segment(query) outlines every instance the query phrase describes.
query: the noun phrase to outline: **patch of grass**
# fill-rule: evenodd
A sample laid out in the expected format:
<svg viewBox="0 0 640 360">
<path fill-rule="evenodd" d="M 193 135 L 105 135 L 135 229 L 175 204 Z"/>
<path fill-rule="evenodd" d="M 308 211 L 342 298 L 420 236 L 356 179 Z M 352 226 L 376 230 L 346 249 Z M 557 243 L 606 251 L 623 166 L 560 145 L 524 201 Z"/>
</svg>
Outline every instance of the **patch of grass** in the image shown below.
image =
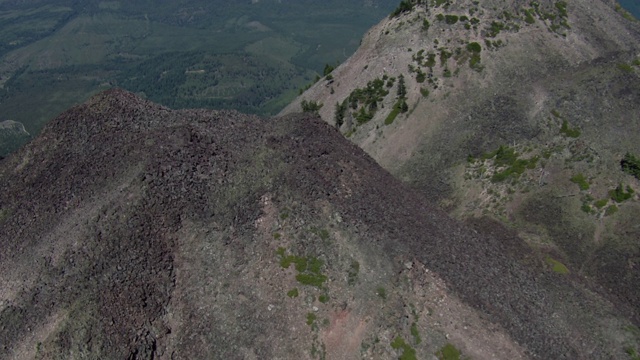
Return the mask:
<svg viewBox="0 0 640 360">
<path fill-rule="evenodd" d="M 306 319 L 307 319 L 306 322 L 307 325 L 312 326 L 316 320 L 317 318 L 315 314 L 313 313 L 308 313 Z"/>
<path fill-rule="evenodd" d="M 439 58 L 440 57 L 441 66 L 446 66 L 447 64 L 448 59 L 452 57 L 453 53 L 448 51 L 444 48 L 441 48 L 440 54 Z"/>
<path fill-rule="evenodd" d="M 640 338 L 640 328 L 636 326 L 632 325 L 629 325 L 625 327 L 624 330 L 636 337 Z"/>
<path fill-rule="evenodd" d="M 351 286 L 355 284 L 358 278 L 360 267 L 359 261 L 353 260 L 348 271 L 348 278 L 347 276 L 348 284 L 351 285 Z"/>
<path fill-rule="evenodd" d="M 552 271 L 559 274 L 565 275 L 569 273 L 569 270 L 565 265 L 558 261 L 548 256 L 547 256 L 545 260 L 552 267 Z"/>
<path fill-rule="evenodd" d="M 325 229 L 316 229 L 312 230 L 312 232 L 317 235 L 323 240 L 325 241 L 329 239 L 330 235 L 328 231 Z"/>
<path fill-rule="evenodd" d="M 415 349 L 408 344 L 398 335 L 391 343 L 391 347 L 396 350 L 402 349 L 403 352 L 399 358 L 401 360 L 417 360 Z"/>
<path fill-rule="evenodd" d="M 621 63 L 617 65 L 618 69 L 623 70 L 621 71 L 626 72 L 628 73 L 633 72 L 633 67 L 630 65 L 625 63 Z"/>
<path fill-rule="evenodd" d="M 287 296 L 291 298 L 295 298 L 299 296 L 299 292 L 297 288 L 295 288 L 287 292 Z"/>
<path fill-rule="evenodd" d="M 282 268 L 289 268 L 293 263 L 298 273 L 296 276 L 296 280 L 301 284 L 322 288 L 323 284 L 327 280 L 327 276 L 321 273 L 321 268 L 323 265 L 323 261 L 314 257 L 310 257 L 291 255 L 287 255 L 284 248 L 280 247 L 276 252 L 280 257 L 280 264 Z"/>
<path fill-rule="evenodd" d="M 480 53 L 482 48 L 480 44 L 476 42 L 472 42 L 468 44 L 467 45 L 467 49 L 468 51 L 476 53 Z"/>
<path fill-rule="evenodd" d="M 627 347 L 625 350 L 625 351 L 629 356 L 631 360 L 640 360 L 640 355 L 636 349 L 632 347 Z"/>
<path fill-rule="evenodd" d="M 555 3 L 555 6 L 558 10 L 560 18 L 561 17 L 566 18 L 568 15 L 566 7 L 567 7 L 567 3 L 564 1 L 559 1 Z"/>
<path fill-rule="evenodd" d="M 361 107 L 359 112 L 355 113 L 355 117 L 358 124 L 359 125 L 365 124 L 373 118 L 374 114 L 372 111 L 368 111 L 364 108 L 366 107 Z"/>
<path fill-rule="evenodd" d="M 318 299 L 320 302 L 326 304 L 329 300 L 329 296 L 327 294 L 323 294 L 319 296 Z"/>
<path fill-rule="evenodd" d="M 594 201 L 594 206 L 599 209 L 603 208 L 604 206 L 608 204 L 609 200 L 607 199 L 602 199 L 595 202 Z"/>
<path fill-rule="evenodd" d="M 509 166 L 515 163 L 518 159 L 518 155 L 513 148 L 506 146 L 501 146 L 497 150 L 492 157 L 496 156 L 495 157 L 495 162 L 496 166 Z"/>
<path fill-rule="evenodd" d="M 566 137 L 575 138 L 580 137 L 581 133 L 578 129 L 572 128 L 570 128 L 568 123 L 567 120 L 563 120 L 562 127 L 561 125 L 560 133 L 566 136 Z"/>
<path fill-rule="evenodd" d="M 445 23 L 452 25 L 458 22 L 459 18 L 459 16 L 455 15 L 445 15 Z"/>
<path fill-rule="evenodd" d="M 425 19 L 424 18 L 422 28 L 424 31 L 428 31 L 428 30 L 430 26 L 429 20 Z"/>
<path fill-rule="evenodd" d="M 532 9 L 525 9 L 524 11 L 525 17 L 525 21 L 527 24 L 531 24 L 535 23 L 535 17 L 533 16 L 534 12 L 534 10 Z"/>
<path fill-rule="evenodd" d="M 436 55 L 432 53 L 428 53 L 426 59 L 424 63 L 424 66 L 431 68 L 433 68 L 436 64 Z"/>
<path fill-rule="evenodd" d="M 453 345 L 449 343 L 448 343 L 436 353 L 436 357 L 437 356 L 439 360 L 460 360 L 461 354 L 461 352 Z"/>
<path fill-rule="evenodd" d="M 326 360 L 326 347 L 324 343 L 318 340 L 318 338 L 316 334 L 313 341 L 312 346 L 312 347 L 310 352 L 313 359 Z M 311 326 L 311 327 L 313 331 L 318 331 L 318 327 L 317 323 Z"/>
<path fill-rule="evenodd" d="M 309 271 L 315 274 L 320 274 L 322 265 L 323 265 L 323 261 L 314 257 L 310 257 L 308 263 L 308 267 Z"/>
<path fill-rule="evenodd" d="M 469 66 L 473 69 L 477 71 L 481 71 L 483 67 L 480 65 L 481 57 L 479 53 L 475 53 L 470 57 L 469 62 Z"/>
<path fill-rule="evenodd" d="M 305 285 L 313 286 L 318 288 L 322 288 L 323 285 L 327 278 L 325 275 L 319 274 L 310 274 L 302 273 L 296 275 L 296 280 L 302 284 Z"/>
<path fill-rule="evenodd" d="M 428 97 L 430 93 L 428 89 L 426 88 L 420 88 L 420 92 L 422 96 L 426 98 L 427 97 Z"/>
<path fill-rule="evenodd" d="M 387 297 L 385 288 L 383 287 L 378 287 L 376 291 L 376 294 L 381 298 L 384 300 L 386 300 Z"/>
<path fill-rule="evenodd" d="M 613 204 L 606 208 L 604 215 L 606 216 L 610 216 L 614 214 L 619 210 L 617 206 L 618 205 Z"/>
<path fill-rule="evenodd" d="M 421 339 L 417 325 L 418 324 L 414 322 L 411 326 L 410 331 L 414 339 L 414 342 L 416 345 L 421 343 L 422 340 Z"/>
<path fill-rule="evenodd" d="M 282 268 L 289 268 L 291 264 L 295 264 L 295 267 L 297 271 L 301 272 L 306 271 L 307 267 L 307 258 L 305 257 L 300 257 L 293 255 L 286 255 L 285 257 L 283 253 L 281 260 L 280 258 L 280 264 Z"/>
<path fill-rule="evenodd" d="M 500 146 L 498 150 L 488 154 L 484 154 L 483 158 L 487 159 L 494 158 L 494 164 L 496 168 L 503 168 L 503 170 L 495 172 L 491 179 L 492 182 L 501 182 L 511 177 L 519 177 L 533 162 L 533 168 L 538 160 L 537 158 L 526 160 L 528 159 L 519 159 L 517 154 L 514 149 L 507 146 Z"/>
<path fill-rule="evenodd" d="M 631 347 L 627 347 L 625 350 L 630 357 L 631 360 L 640 360 L 640 356 L 637 351 L 633 348 Z"/>
<path fill-rule="evenodd" d="M 385 125 L 389 125 L 393 123 L 396 118 L 400 113 L 404 113 L 408 110 L 408 106 L 406 102 L 403 98 L 402 98 L 397 101 L 392 110 L 384 121 Z"/>
<path fill-rule="evenodd" d="M 487 37 L 491 37 L 493 38 L 497 36 L 505 27 L 504 23 L 494 21 L 490 24 L 492 25 L 487 30 Z"/>
<path fill-rule="evenodd" d="M 572 182 L 578 185 L 581 191 L 582 190 L 587 190 L 590 188 L 590 184 L 582 173 L 573 176 L 570 180 Z"/>
<path fill-rule="evenodd" d="M 621 203 L 629 199 L 633 196 L 634 192 L 634 191 L 630 186 L 626 186 L 626 192 L 623 185 L 619 184 L 617 187 L 609 192 L 611 199 L 618 203 Z"/>
<path fill-rule="evenodd" d="M 496 182 L 500 182 L 505 180 L 512 176 L 516 178 L 523 174 L 529 163 L 527 160 L 521 159 L 517 159 L 513 164 L 504 170 L 497 172 L 491 177 L 491 181 Z"/>
</svg>

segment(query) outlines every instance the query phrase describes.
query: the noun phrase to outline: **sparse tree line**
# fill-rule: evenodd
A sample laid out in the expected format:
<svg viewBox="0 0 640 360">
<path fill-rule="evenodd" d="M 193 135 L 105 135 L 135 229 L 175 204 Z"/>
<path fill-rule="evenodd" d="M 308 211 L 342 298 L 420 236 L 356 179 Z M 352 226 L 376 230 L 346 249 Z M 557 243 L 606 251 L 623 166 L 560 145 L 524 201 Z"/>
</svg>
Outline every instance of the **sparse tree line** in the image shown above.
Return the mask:
<svg viewBox="0 0 640 360">
<path fill-rule="evenodd" d="M 389 89 L 395 85 L 396 78 L 385 75 L 381 78 L 377 78 L 367 83 L 367 87 L 354 89 L 349 96 L 341 102 L 335 103 L 334 120 L 335 126 L 339 129 L 344 125 L 347 119 L 348 110 L 352 109 L 351 118 L 356 121 L 356 125 L 361 125 L 370 121 L 378 110 L 384 107 L 383 100 L 389 93 Z M 385 120 L 385 124 L 389 125 L 400 113 L 404 113 L 408 111 L 407 96 L 407 91 L 404 76 L 400 75 L 397 80 L 396 101 L 391 111 Z"/>
</svg>

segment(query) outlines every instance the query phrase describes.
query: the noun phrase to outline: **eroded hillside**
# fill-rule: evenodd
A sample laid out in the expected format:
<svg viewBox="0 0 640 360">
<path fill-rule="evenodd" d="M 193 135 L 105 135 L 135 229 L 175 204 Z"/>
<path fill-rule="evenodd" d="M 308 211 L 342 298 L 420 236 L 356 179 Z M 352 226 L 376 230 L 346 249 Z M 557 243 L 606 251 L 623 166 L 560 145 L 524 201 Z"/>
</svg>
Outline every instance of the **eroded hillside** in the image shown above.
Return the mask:
<svg viewBox="0 0 640 360">
<path fill-rule="evenodd" d="M 339 125 L 340 131 L 403 181 L 416 188 L 453 215 L 462 219 L 491 218 L 518 232 L 546 263 L 546 270 L 592 279 L 636 310 L 640 299 L 640 276 L 640 251 L 638 222 L 640 179 L 622 165 L 627 157 L 636 159 L 634 167 L 640 167 L 640 132 L 640 24 L 613 1 L 424 1 L 419 4 L 403 3 L 394 14 L 369 31 L 356 54 L 292 103 L 284 112 L 316 111 L 330 124 Z"/>
</svg>

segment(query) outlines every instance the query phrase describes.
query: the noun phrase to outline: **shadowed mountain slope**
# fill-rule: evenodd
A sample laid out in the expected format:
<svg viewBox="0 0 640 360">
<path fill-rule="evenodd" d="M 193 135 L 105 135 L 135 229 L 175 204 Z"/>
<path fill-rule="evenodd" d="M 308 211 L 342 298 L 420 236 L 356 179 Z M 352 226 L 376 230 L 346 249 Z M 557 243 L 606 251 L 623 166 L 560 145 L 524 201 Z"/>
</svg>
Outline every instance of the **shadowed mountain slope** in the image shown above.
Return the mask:
<svg viewBox="0 0 640 360">
<path fill-rule="evenodd" d="M 42 134 L 21 150 L 0 161 L 0 335 L 0 358 L 64 358 L 163 359 L 214 358 L 394 358 L 416 354 L 420 359 L 454 347 L 472 358 L 607 358 L 624 356 L 625 347 L 638 347 L 624 309 L 558 274 L 537 272 L 538 260 L 517 237 L 499 226 L 479 231 L 460 225 L 379 167 L 371 158 L 325 123 L 306 115 L 266 119 L 229 112 L 202 110 L 173 111 L 119 90 L 109 90 L 68 111 L 48 124 Z"/>
</svg>

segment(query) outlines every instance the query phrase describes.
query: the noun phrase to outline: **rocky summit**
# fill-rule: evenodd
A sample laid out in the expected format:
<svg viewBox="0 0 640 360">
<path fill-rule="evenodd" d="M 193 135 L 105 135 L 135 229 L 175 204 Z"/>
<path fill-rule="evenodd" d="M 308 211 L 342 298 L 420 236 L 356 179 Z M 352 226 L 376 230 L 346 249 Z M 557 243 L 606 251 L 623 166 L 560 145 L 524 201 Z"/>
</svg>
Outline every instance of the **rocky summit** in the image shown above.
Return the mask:
<svg viewBox="0 0 640 360">
<path fill-rule="evenodd" d="M 266 359 L 449 358 L 460 356 L 476 359 L 575 359 L 622 358 L 639 345 L 628 307 L 585 283 L 542 270 L 544 262 L 514 232 L 494 222 L 465 225 L 449 217 L 422 194 L 394 178 L 333 127 L 308 114 L 265 119 L 229 111 L 171 110 L 117 89 L 102 93 L 55 118 L 35 140 L 0 162 L 0 350 L 0 358 L 31 359 Z"/>
</svg>

